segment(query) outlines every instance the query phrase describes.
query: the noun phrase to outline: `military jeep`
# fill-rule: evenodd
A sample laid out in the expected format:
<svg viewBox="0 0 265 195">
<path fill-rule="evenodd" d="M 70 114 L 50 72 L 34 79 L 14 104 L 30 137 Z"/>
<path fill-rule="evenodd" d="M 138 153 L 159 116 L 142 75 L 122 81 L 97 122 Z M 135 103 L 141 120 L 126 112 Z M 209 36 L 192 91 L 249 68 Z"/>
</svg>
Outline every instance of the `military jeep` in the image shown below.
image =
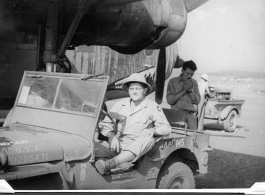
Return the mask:
<svg viewBox="0 0 265 195">
<path fill-rule="evenodd" d="M 129 168 L 124 167 L 113 169 L 107 176 L 101 176 L 94 167 L 96 161 L 94 144 L 98 139 L 97 127 L 100 119 L 109 77 L 105 76 L 37 72 L 25 71 L 14 106 L 7 117 L 3 126 L 0 130 L 0 179 L 4 179 L 16 190 L 62 190 L 75 189 L 79 190 L 88 189 L 130 189 L 135 188 L 140 189 L 165 188 L 195 188 L 195 182 L 194 175 L 207 173 L 209 144 L 209 135 L 202 132 L 188 130 L 185 121 L 178 120 L 179 113 L 169 110 L 164 110 L 167 116 L 171 116 L 172 132 L 169 136 L 161 138 L 150 151 L 143 156 Z"/>
</svg>

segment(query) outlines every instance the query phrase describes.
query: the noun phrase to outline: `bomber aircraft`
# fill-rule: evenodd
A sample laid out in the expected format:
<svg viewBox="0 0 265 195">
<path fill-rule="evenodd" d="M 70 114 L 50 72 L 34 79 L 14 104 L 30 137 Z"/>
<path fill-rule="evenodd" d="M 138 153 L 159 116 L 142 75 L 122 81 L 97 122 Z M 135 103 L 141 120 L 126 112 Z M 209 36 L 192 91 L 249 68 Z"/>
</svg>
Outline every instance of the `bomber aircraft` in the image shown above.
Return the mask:
<svg viewBox="0 0 265 195">
<path fill-rule="evenodd" d="M 187 22 L 187 14 L 208 0 L 11 0 L 0 0 L 0 84 L 1 90 L 0 95 L 1 99 L 15 98 L 24 70 L 40 70 L 50 72 L 58 71 L 70 73 L 101 74 L 110 75 L 110 81 L 106 96 L 108 100 L 122 97 L 126 95 L 120 87 L 126 77 L 133 72 L 142 72 L 156 94 L 156 101 L 161 104 L 163 95 L 164 81 L 170 76 L 172 69 L 181 67 L 181 60 L 178 55 L 176 42 L 184 32 Z"/>
</svg>

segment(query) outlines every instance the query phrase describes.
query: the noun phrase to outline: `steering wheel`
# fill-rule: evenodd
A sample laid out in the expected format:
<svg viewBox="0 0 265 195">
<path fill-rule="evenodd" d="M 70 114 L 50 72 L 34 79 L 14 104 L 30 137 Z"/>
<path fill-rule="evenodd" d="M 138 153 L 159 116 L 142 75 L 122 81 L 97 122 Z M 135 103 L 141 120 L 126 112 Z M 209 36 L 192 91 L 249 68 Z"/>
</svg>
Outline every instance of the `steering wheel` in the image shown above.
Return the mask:
<svg viewBox="0 0 265 195">
<path fill-rule="evenodd" d="M 117 131 L 117 125 L 113 118 L 103 109 L 101 109 L 101 115 L 104 115 L 102 117 L 102 121 L 105 117 L 106 116 L 110 119 L 114 126 L 115 130 L 116 133 Z"/>
</svg>

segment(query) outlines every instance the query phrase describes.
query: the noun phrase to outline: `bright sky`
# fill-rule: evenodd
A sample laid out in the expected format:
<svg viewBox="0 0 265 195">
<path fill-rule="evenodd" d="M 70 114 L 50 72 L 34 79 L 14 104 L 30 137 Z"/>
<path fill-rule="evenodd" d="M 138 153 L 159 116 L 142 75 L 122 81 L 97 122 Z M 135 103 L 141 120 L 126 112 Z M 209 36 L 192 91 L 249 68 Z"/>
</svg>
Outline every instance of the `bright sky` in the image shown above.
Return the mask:
<svg viewBox="0 0 265 195">
<path fill-rule="evenodd" d="M 188 14 L 188 20 L 186 29 L 178 44 L 180 55 L 184 60 L 192 60 L 197 64 L 198 72 L 213 72 L 227 70 L 240 70 L 258 72 L 265 72 L 265 0 L 210 0 L 200 7 Z"/>
</svg>

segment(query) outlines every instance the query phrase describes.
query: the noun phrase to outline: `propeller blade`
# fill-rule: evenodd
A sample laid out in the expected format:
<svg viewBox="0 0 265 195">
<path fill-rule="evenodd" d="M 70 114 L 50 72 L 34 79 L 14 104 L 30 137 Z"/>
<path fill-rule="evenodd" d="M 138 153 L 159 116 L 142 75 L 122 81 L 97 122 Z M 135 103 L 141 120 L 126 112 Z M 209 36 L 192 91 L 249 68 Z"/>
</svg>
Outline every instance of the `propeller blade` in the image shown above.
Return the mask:
<svg viewBox="0 0 265 195">
<path fill-rule="evenodd" d="M 158 59 L 157 70 L 156 75 L 157 73 L 156 80 L 156 86 L 155 97 L 155 101 L 159 104 L 161 104 L 163 99 L 164 87 L 165 82 L 166 64 L 166 48 L 162 48 L 161 50 L 160 48 Z"/>
<path fill-rule="evenodd" d="M 183 1 L 185 5 L 187 11 L 190 12 L 195 9 L 202 5 L 203 4 L 209 0 L 185 0 Z"/>
</svg>

